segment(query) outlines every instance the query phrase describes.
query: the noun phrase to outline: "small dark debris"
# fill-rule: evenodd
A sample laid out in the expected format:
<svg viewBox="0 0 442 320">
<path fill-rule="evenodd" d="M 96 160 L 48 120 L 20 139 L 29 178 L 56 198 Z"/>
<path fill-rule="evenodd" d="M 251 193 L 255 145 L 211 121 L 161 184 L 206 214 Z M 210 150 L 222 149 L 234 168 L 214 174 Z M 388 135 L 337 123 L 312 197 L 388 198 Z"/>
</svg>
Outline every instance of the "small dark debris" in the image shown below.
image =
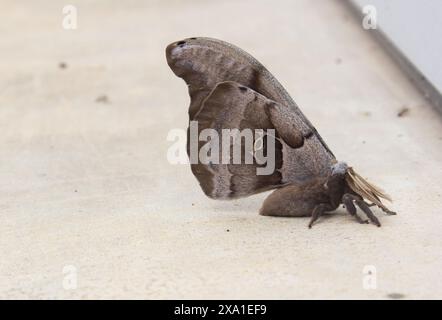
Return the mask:
<svg viewBox="0 0 442 320">
<path fill-rule="evenodd" d="M 79 190 L 74 190 L 75 193 L 79 192 L 77 191 Z"/>
<path fill-rule="evenodd" d="M 368 117 L 372 116 L 371 115 L 371 112 L 369 111 L 366 111 L 362 112 L 362 115 Z"/>
<path fill-rule="evenodd" d="M 230 232 L 230 229 L 226 229 L 226 232 Z"/>
<path fill-rule="evenodd" d="M 406 107 L 402 107 L 404 108 L 401 108 L 397 114 L 398 117 L 403 117 L 409 114 L 410 110 L 410 109 Z"/>
<path fill-rule="evenodd" d="M 97 97 L 95 101 L 98 103 L 109 103 L 109 99 L 107 95 L 102 95 L 98 97 Z"/>
<path fill-rule="evenodd" d="M 387 295 L 388 298 L 395 299 L 401 299 L 405 297 L 405 295 L 400 293 L 391 293 Z"/>
<path fill-rule="evenodd" d="M 67 63 L 63 62 L 60 62 L 59 65 L 58 65 L 60 69 L 66 69 L 67 67 Z"/>
<path fill-rule="evenodd" d="M 190 205 L 194 206 L 196 204 L 193 203 Z"/>
</svg>

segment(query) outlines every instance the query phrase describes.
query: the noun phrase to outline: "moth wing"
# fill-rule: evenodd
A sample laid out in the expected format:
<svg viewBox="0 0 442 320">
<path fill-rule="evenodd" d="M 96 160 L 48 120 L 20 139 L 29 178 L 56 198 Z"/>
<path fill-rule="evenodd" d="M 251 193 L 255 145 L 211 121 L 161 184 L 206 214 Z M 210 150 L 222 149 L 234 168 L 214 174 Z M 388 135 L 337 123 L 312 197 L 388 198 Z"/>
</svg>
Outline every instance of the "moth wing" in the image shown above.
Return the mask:
<svg viewBox="0 0 442 320">
<path fill-rule="evenodd" d="M 286 141 L 287 145 L 283 142 L 284 152 L 284 168 L 278 169 L 282 176 L 282 181 L 278 183 L 301 185 L 312 179 L 329 174 L 331 164 L 335 162 L 335 157 L 314 127 L 302 112 L 283 87 L 277 80 L 265 67 L 249 54 L 234 45 L 216 39 L 206 38 L 189 38 L 170 44 L 166 49 L 167 63 L 175 74 L 186 82 L 190 98 L 189 115 L 189 120 L 192 121 L 204 106 L 205 101 L 219 83 L 233 81 L 251 89 L 278 104 L 267 116 L 271 118 L 272 125 L 279 131 L 281 137 Z M 273 184 L 263 179 L 254 177 L 256 181 L 244 185 L 250 186 L 241 191 L 234 191 L 240 187 L 232 187 L 232 196 L 247 195 L 254 191 L 264 189 Z M 227 187 L 218 193 L 215 197 L 229 197 Z M 297 128 L 302 133 L 303 139 L 293 132 L 293 128 Z M 207 185 L 211 185 L 210 174 L 206 174 Z M 215 192 L 206 186 L 207 194 Z M 286 146 L 296 147 L 302 141 L 302 147 L 292 148 Z M 285 108 L 289 117 L 283 116 Z M 187 150 L 189 154 L 190 148 L 188 139 Z M 199 180 L 204 179 L 204 175 L 200 174 Z M 255 183 L 256 187 L 249 187 Z M 193 167 L 193 171 L 199 169 Z M 224 181 L 221 185 L 226 185 Z"/>
<path fill-rule="evenodd" d="M 284 142 L 288 144 L 292 148 L 298 148 L 303 146 L 305 137 L 309 137 L 312 133 L 311 129 L 299 118 L 299 116 L 290 109 L 280 104 L 274 102 L 266 105 L 266 110 L 270 121 L 274 126 L 280 136 Z"/>
<path fill-rule="evenodd" d="M 255 84 L 261 75 L 260 68 L 256 68 L 250 63 L 249 59 L 238 53 L 236 48 L 229 44 L 218 40 L 207 38 L 199 38 L 195 39 L 185 39 L 175 43 L 171 43 L 166 49 L 166 57 L 169 66 L 175 74 L 186 82 L 190 98 L 189 115 L 189 119 L 192 120 L 201 108 L 204 101 L 218 83 L 226 81 L 234 81 L 250 87 L 259 92 L 256 88 Z"/>
<path fill-rule="evenodd" d="M 261 145 L 264 156 L 270 153 L 267 138 L 261 140 L 256 135 L 257 130 L 268 133 L 270 129 L 276 129 L 269 116 L 269 107 L 272 111 L 282 106 L 247 87 L 235 82 L 227 81 L 218 84 L 204 101 L 201 108 L 194 118 L 198 125 L 198 136 L 206 129 L 214 130 L 219 138 L 218 144 L 219 148 L 211 161 L 201 161 L 201 155 L 206 155 L 208 141 L 199 141 L 197 163 L 191 165 L 193 173 L 198 180 L 205 194 L 211 198 L 220 199 L 236 198 L 250 195 L 279 187 L 284 185 L 281 172 L 284 142 L 280 143 L 277 129 L 275 134 L 274 147 L 274 164 L 259 162 L 252 156 L 253 161 L 245 162 L 246 155 L 254 151 L 257 143 Z M 231 142 L 228 149 L 221 148 L 227 142 L 231 141 L 229 136 L 236 128 L 241 135 L 240 147 Z M 258 174 L 258 169 L 269 165 L 274 168 L 271 174 L 266 175 Z M 235 151 L 236 147 L 240 148 L 241 162 L 235 161 Z M 292 128 L 296 135 L 302 137 L 302 133 L 295 128 Z M 280 120 L 277 125 L 282 125 Z M 228 162 L 223 161 L 223 156 Z"/>
<path fill-rule="evenodd" d="M 333 154 L 314 127 L 301 111 L 283 87 L 277 80 L 262 64 L 249 54 L 241 49 L 229 43 L 216 39 L 199 37 L 186 39 L 172 43 L 166 48 L 166 57 L 169 66 L 175 74 L 186 82 L 190 98 L 189 119 L 192 120 L 201 108 L 204 101 L 218 83 L 229 81 L 234 81 L 252 89 L 270 99 L 280 104 L 282 110 L 287 108 L 286 112 L 297 118 L 297 123 L 302 123 L 304 135 L 315 135 L 315 148 L 319 150 L 322 156 L 326 158 L 334 158 Z M 290 146 L 291 144 L 290 131 L 280 130 Z"/>
</svg>

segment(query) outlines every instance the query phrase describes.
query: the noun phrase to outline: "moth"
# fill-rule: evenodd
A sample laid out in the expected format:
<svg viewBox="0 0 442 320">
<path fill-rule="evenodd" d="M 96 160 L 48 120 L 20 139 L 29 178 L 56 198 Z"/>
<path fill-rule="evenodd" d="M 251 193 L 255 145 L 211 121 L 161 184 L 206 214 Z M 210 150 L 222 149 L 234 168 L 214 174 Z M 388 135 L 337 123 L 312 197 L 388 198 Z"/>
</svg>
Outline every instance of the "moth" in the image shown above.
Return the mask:
<svg viewBox="0 0 442 320">
<path fill-rule="evenodd" d="M 260 215 L 271 216 L 310 217 L 309 228 L 325 213 L 335 211 L 340 205 L 344 205 L 349 214 L 359 223 L 372 223 L 377 226 L 382 226 L 369 207 L 377 206 L 388 214 L 395 214 L 382 203 L 381 199 L 392 200 L 386 193 L 363 178 L 344 162 L 338 161 L 317 131 L 278 81 L 265 67 L 249 54 L 234 45 L 212 38 L 195 37 L 174 42 L 167 46 L 166 53 L 167 63 L 174 73 L 186 82 L 190 96 L 189 123 L 198 123 L 197 133 L 201 133 L 203 129 L 211 129 L 221 134 L 224 129 L 261 129 L 267 134 L 271 129 L 274 133 L 275 142 L 274 151 L 275 167 L 271 174 L 257 175 L 257 169 L 263 165 L 255 161 L 248 163 L 216 163 L 197 161 L 191 164 L 191 169 L 205 194 L 212 199 L 233 199 L 249 196 L 257 193 L 275 189 L 265 200 L 260 210 Z M 187 152 L 190 157 L 192 147 L 190 143 L 192 130 L 188 129 Z M 269 144 L 260 143 L 264 153 L 269 152 Z M 368 219 L 362 218 L 358 215 L 356 207 L 360 208 Z M 197 145 L 198 152 L 205 146 L 200 140 Z M 242 147 L 242 156 L 246 153 Z"/>
</svg>

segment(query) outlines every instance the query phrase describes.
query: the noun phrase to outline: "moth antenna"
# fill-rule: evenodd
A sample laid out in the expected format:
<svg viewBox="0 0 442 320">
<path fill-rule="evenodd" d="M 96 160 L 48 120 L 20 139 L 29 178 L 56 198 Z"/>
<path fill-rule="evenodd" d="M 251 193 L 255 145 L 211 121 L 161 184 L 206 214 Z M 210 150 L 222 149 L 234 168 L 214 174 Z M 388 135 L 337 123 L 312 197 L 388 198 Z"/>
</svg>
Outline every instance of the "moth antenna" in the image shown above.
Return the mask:
<svg viewBox="0 0 442 320">
<path fill-rule="evenodd" d="M 393 213 L 382 203 L 381 199 L 385 199 L 392 203 L 392 198 L 380 188 L 370 183 L 361 176 L 354 171 L 352 167 L 349 167 L 346 172 L 345 179 L 349 187 L 355 192 L 362 197 L 370 201 L 379 207 L 383 210 L 388 213 Z"/>
</svg>

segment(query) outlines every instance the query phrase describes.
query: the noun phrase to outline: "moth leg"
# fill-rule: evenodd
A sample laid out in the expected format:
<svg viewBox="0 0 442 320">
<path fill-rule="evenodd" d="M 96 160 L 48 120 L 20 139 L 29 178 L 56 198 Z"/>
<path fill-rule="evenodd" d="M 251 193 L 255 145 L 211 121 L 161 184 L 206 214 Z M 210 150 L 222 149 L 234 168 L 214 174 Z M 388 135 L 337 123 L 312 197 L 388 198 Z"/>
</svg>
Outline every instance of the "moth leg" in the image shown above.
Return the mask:
<svg viewBox="0 0 442 320">
<path fill-rule="evenodd" d="M 384 206 L 379 206 L 377 204 L 373 203 L 367 203 L 363 198 L 358 195 L 350 194 L 347 195 L 354 197 L 352 198 L 357 198 L 365 203 L 366 206 L 369 207 L 378 206 L 381 210 L 388 215 L 396 215 L 397 213 L 393 211 L 390 210 Z"/>
<path fill-rule="evenodd" d="M 370 222 L 367 220 L 363 220 L 357 213 L 357 211 L 355 205 L 354 205 L 352 197 L 351 197 L 347 194 L 345 194 L 342 199 L 343 204 L 344 204 L 346 209 L 350 215 L 355 217 L 358 222 L 362 224 Z"/>
<path fill-rule="evenodd" d="M 369 207 L 369 206 L 362 198 L 362 197 L 350 194 L 345 194 L 343 198 L 345 197 L 349 199 L 352 199 L 356 204 L 366 215 L 370 220 L 372 222 L 377 226 L 380 227 L 381 225 L 378 219 L 373 213 Z"/>
<path fill-rule="evenodd" d="M 384 207 L 379 207 L 382 211 L 388 215 L 397 215 L 397 213 L 388 209 Z M 368 207 L 378 206 L 374 203 L 372 203 L 368 204 L 368 203 L 364 201 Z"/>
<path fill-rule="evenodd" d="M 383 211 L 384 212 L 388 215 L 396 215 L 397 213 L 393 211 L 387 210 L 389 209 L 383 208 L 381 206 L 381 208 Z"/>
<path fill-rule="evenodd" d="M 324 203 L 318 205 L 313 209 L 312 216 L 312 217 L 308 226 L 310 228 L 311 228 L 313 224 L 322 214 L 328 210 L 333 210 L 332 206 L 328 204 Z"/>
<path fill-rule="evenodd" d="M 388 208 L 383 207 L 379 207 L 382 211 L 388 215 L 396 215 L 397 213 L 393 211 L 386 209 Z M 368 203 L 364 201 L 365 204 L 369 207 L 378 206 L 374 203 L 372 203 L 368 204 Z"/>
<path fill-rule="evenodd" d="M 379 227 L 381 226 L 380 222 L 379 221 L 375 215 L 373 214 L 371 210 L 366 203 L 362 200 L 356 199 L 355 201 L 356 203 L 373 223 Z"/>
</svg>

